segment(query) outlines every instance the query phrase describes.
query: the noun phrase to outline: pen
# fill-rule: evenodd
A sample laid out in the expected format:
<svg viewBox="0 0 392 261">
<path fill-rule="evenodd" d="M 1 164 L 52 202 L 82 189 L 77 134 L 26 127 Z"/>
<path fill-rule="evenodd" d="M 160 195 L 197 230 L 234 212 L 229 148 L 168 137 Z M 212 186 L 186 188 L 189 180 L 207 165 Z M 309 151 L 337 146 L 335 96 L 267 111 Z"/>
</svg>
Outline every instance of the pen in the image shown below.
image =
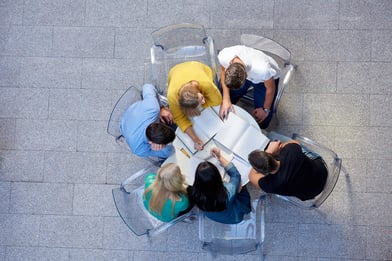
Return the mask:
<svg viewBox="0 0 392 261">
<path fill-rule="evenodd" d="M 180 150 L 186 157 L 190 158 L 190 156 L 188 152 L 183 148 L 180 149 Z"/>
</svg>

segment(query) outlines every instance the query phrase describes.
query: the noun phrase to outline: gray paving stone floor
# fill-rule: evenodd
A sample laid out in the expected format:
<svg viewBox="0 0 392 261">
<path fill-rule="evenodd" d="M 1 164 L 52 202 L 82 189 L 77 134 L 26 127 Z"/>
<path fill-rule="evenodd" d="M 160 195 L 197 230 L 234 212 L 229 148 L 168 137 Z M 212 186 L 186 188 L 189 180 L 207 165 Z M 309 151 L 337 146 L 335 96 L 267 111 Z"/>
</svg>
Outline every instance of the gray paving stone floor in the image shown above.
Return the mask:
<svg viewBox="0 0 392 261">
<path fill-rule="evenodd" d="M 118 146 L 106 132 L 107 121 L 114 103 L 129 85 L 139 86 L 151 80 L 149 56 L 152 31 L 162 26 L 182 22 L 203 24 L 215 41 L 217 49 L 239 43 L 240 33 L 260 34 L 276 40 L 290 48 L 298 68 L 295 77 L 285 93 L 279 108 L 280 125 L 272 124 L 270 129 L 286 134 L 296 132 L 316 140 L 334 149 L 342 158 L 349 177 L 341 176 L 334 191 L 318 212 L 302 210 L 272 197 L 268 202 L 266 216 L 266 240 L 264 246 L 265 260 L 392 260 L 392 48 L 392 0 L 273 0 L 227 1 L 79 0 L 0 0 L 0 260 L 211 260 L 210 256 L 202 250 L 197 237 L 197 223 L 176 225 L 148 244 L 146 238 L 134 236 L 123 223 L 114 207 L 111 190 L 136 169 L 147 164 Z M 215 260 L 261 260 L 261 255 L 251 254 L 236 256 L 220 256 Z"/>
</svg>

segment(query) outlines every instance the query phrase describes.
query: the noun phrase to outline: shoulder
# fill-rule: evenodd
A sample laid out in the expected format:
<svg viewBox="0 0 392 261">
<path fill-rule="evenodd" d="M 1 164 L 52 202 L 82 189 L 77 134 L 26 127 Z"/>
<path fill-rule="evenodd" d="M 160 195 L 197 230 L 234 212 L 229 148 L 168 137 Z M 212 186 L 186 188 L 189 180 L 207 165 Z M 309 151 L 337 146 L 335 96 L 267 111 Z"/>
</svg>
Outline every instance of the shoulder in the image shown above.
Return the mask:
<svg viewBox="0 0 392 261">
<path fill-rule="evenodd" d="M 154 173 L 149 173 L 145 176 L 144 180 L 147 185 L 147 183 L 150 184 L 156 179 L 156 174 Z"/>
<path fill-rule="evenodd" d="M 302 151 L 301 148 L 301 146 L 297 143 L 290 143 L 286 144 L 283 148 L 282 151 Z"/>
<path fill-rule="evenodd" d="M 242 50 L 244 46 L 238 45 L 234 45 L 236 46 L 227 47 L 223 48 L 218 54 L 218 58 L 219 60 L 224 59 L 228 59 L 232 60 L 230 58 L 238 54 L 238 52 Z"/>
<path fill-rule="evenodd" d="M 282 158 L 295 159 L 300 159 L 303 155 L 302 150 L 300 145 L 296 143 L 290 143 L 286 145 L 285 145 L 280 154 Z"/>
</svg>

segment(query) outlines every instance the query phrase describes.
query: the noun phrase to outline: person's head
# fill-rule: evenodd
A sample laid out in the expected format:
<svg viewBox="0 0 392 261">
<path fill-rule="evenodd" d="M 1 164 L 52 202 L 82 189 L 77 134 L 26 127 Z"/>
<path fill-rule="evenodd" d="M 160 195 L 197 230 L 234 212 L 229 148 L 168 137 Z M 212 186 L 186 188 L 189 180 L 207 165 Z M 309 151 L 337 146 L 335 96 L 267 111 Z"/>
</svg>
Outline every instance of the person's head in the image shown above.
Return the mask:
<svg viewBox="0 0 392 261">
<path fill-rule="evenodd" d="M 200 115 L 200 113 L 199 106 L 204 105 L 205 101 L 204 97 L 200 91 L 199 87 L 199 83 L 193 80 L 183 85 L 182 85 L 179 91 L 179 104 L 181 108 L 181 109 L 187 116 L 191 117 Z"/>
<path fill-rule="evenodd" d="M 180 192 L 186 193 L 185 186 L 184 187 L 185 181 L 185 176 L 181 174 L 181 171 L 178 165 L 174 163 L 167 163 L 160 168 L 157 173 L 156 183 L 167 191 L 174 193 L 182 193 Z"/>
<path fill-rule="evenodd" d="M 145 190 L 144 195 L 145 195 L 151 191 L 152 193 L 151 198 L 149 204 L 149 208 L 153 211 L 157 213 L 161 213 L 165 203 L 170 196 L 175 196 L 181 194 L 187 194 L 185 183 L 185 176 L 182 175 L 180 169 L 178 165 L 174 163 L 167 163 L 160 168 L 157 172 L 156 177 L 152 184 Z M 172 212 L 174 211 L 174 203 L 173 205 Z"/>
<path fill-rule="evenodd" d="M 175 138 L 175 133 L 173 129 L 169 126 L 163 123 L 159 122 L 154 122 L 156 123 L 151 123 L 146 129 L 146 135 L 148 140 L 154 143 L 159 144 L 166 145 L 172 142 Z"/>
<path fill-rule="evenodd" d="M 215 211 L 222 211 L 226 208 L 227 194 L 219 171 L 215 165 L 207 161 L 206 161 L 199 164 L 196 170 L 195 175 L 195 179 L 192 187 L 192 191 L 190 196 L 192 199 L 201 210 L 214 212 Z"/>
<path fill-rule="evenodd" d="M 226 68 L 225 73 L 225 79 L 224 83 L 229 89 L 233 89 L 233 90 L 241 88 L 245 83 L 247 76 L 246 69 L 244 65 L 238 62 L 233 62 L 235 63 L 232 63 Z"/>
<path fill-rule="evenodd" d="M 254 169 L 258 172 L 264 175 L 267 175 L 274 171 L 278 168 L 278 164 L 276 160 L 271 154 L 264 151 L 258 150 L 253 150 L 248 156 L 248 160 L 252 167 Z"/>
</svg>

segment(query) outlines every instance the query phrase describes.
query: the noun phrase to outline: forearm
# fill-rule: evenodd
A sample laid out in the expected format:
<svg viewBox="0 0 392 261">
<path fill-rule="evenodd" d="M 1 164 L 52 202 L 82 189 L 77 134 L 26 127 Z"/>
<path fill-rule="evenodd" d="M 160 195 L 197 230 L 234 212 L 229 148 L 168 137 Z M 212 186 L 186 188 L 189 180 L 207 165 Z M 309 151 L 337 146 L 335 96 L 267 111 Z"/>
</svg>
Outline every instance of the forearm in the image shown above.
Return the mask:
<svg viewBox="0 0 392 261">
<path fill-rule="evenodd" d="M 192 126 L 191 126 L 187 128 L 184 132 L 191 138 L 194 143 L 195 141 L 195 143 L 199 141 L 199 137 L 196 134 Z"/>
<path fill-rule="evenodd" d="M 225 69 L 222 65 L 220 68 L 220 69 L 221 88 L 222 88 L 223 101 L 230 101 L 230 93 L 229 89 L 225 84 Z"/>
<path fill-rule="evenodd" d="M 264 85 L 266 89 L 266 92 L 264 104 L 263 108 L 265 109 L 272 110 L 272 105 L 275 94 L 276 87 L 275 86 L 275 82 L 273 78 L 270 78 L 264 82 Z"/>
</svg>

